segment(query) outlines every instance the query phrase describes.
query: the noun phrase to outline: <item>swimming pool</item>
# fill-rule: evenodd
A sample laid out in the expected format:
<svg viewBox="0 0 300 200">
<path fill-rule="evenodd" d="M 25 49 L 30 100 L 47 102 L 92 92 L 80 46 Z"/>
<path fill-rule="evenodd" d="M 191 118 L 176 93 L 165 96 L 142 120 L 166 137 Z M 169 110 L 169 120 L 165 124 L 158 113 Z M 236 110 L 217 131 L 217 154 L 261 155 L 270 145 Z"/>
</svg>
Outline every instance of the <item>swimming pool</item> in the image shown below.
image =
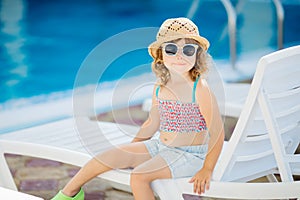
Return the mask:
<svg viewBox="0 0 300 200">
<path fill-rule="evenodd" d="M 221 2 L 216 0 L 198 1 L 173 0 L 171 4 L 169 1 L 149 0 L 115 0 L 111 1 L 101 0 L 60 0 L 46 1 L 24 0 L 1 0 L 0 9 L 1 22 L 0 43 L 0 73 L 1 83 L 0 110 L 5 111 L 30 105 L 66 98 L 71 96 L 77 74 L 82 63 L 90 52 L 100 43 L 127 30 L 149 27 L 158 27 L 166 18 L 190 15 L 199 27 L 201 35 L 206 37 L 211 41 L 210 53 L 216 61 L 229 62 L 229 39 L 227 28 L 227 14 Z M 268 51 L 276 49 L 276 32 L 277 26 L 275 9 L 271 1 L 235 1 L 231 2 L 238 8 L 237 33 L 237 55 L 241 57 L 249 52 L 258 57 L 256 50 L 267 49 Z M 140 48 L 126 53 L 115 59 L 101 76 L 100 83 L 107 83 L 103 87 L 104 93 L 110 91 L 114 82 L 129 73 L 131 77 L 151 73 L 150 64 L 151 60 L 146 48 Z M 299 12 L 300 6 L 300 1 L 282 1 L 285 11 L 284 34 L 284 47 L 300 43 L 300 16 Z M 109 50 L 118 50 L 122 44 L 110 43 Z M 133 43 L 143 36 L 128 36 L 128 42 Z M 150 44 L 155 38 L 154 31 L 147 36 Z M 198 3 L 197 10 L 192 9 L 193 3 Z M 132 71 L 136 66 L 143 66 L 140 70 Z M 91 84 L 87 81 L 82 87 Z"/>
</svg>

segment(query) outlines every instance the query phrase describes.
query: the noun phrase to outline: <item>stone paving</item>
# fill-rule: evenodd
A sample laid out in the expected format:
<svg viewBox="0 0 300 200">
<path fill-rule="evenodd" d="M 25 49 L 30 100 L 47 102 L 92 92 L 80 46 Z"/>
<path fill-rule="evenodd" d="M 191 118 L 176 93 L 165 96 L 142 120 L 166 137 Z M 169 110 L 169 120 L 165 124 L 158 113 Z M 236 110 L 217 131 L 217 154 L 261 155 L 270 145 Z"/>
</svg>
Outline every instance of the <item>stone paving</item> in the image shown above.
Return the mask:
<svg viewBox="0 0 300 200">
<path fill-rule="evenodd" d="M 79 169 L 78 167 L 54 161 L 16 155 L 6 155 L 6 158 L 9 165 L 19 191 L 41 197 L 45 199 L 49 199 L 55 195 L 59 189 L 61 189 Z M 133 200 L 132 194 L 123 191 L 119 191 L 114 189 L 104 181 L 99 178 L 95 178 L 84 186 L 84 188 L 86 195 L 86 200 Z M 119 123 L 123 123 L 139 125 L 146 119 L 147 113 L 141 110 L 141 106 L 135 106 L 127 109 L 118 110 L 117 114 Z M 227 135 L 226 138 L 228 139 L 236 123 L 236 119 L 226 118 L 226 124 L 225 131 Z M 111 121 L 114 122 L 114 117 L 116 113 L 109 112 L 96 116 L 93 120 Z M 185 200 L 191 200 L 202 199 L 194 196 L 187 196 Z"/>
<path fill-rule="evenodd" d="M 58 190 L 64 186 L 69 180 L 70 178 L 74 176 L 79 169 L 78 167 L 54 161 L 47 160 L 29 157 L 25 156 L 13 155 L 6 155 L 7 161 L 14 176 L 15 181 L 19 191 L 41 197 L 45 199 L 49 199 L 56 194 Z M 96 178 L 90 182 L 83 187 L 86 193 L 86 200 L 118 199 L 127 200 L 133 199 L 132 194 L 124 192 L 115 190 L 109 186 L 106 182 L 98 178 Z"/>
</svg>

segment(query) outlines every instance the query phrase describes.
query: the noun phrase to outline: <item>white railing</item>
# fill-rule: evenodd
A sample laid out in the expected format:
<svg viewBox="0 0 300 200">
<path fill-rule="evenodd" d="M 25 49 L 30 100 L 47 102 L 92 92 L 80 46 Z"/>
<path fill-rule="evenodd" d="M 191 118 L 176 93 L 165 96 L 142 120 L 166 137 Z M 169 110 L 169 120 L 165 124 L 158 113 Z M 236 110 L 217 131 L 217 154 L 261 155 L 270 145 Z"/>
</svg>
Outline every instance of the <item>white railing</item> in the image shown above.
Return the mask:
<svg viewBox="0 0 300 200">
<path fill-rule="evenodd" d="M 235 69 L 236 59 L 236 18 L 237 20 L 236 12 L 230 0 L 221 0 L 226 10 L 228 18 L 228 30 L 229 34 L 230 54 L 231 65 L 233 69 Z"/>
<path fill-rule="evenodd" d="M 273 0 L 274 6 L 275 4 L 277 19 L 277 43 L 278 49 L 283 49 L 283 30 L 284 14 L 284 10 L 282 5 L 280 1 L 281 0 Z"/>
</svg>

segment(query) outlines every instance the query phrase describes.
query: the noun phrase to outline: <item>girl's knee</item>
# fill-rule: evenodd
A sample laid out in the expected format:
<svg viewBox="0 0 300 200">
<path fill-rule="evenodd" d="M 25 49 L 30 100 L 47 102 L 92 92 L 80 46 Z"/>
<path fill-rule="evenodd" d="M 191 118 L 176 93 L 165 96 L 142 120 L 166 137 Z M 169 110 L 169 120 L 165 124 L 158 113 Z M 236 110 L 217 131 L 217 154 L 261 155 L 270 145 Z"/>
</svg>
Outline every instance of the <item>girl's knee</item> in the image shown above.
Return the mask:
<svg viewBox="0 0 300 200">
<path fill-rule="evenodd" d="M 133 170 L 130 176 L 130 183 L 131 187 L 138 186 L 142 184 L 150 184 L 152 181 L 151 177 L 147 176 L 147 174 L 142 173 L 138 173 Z"/>
</svg>

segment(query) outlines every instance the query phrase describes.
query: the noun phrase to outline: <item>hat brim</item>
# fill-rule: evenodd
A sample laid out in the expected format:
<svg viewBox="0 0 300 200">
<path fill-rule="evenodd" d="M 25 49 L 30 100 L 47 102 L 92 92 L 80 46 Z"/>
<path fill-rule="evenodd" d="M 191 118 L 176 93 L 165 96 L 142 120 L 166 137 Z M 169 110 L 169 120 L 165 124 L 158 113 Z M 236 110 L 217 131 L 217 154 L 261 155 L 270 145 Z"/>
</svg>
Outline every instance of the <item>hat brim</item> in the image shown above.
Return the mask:
<svg viewBox="0 0 300 200">
<path fill-rule="evenodd" d="M 183 38 L 188 38 L 196 40 L 201 46 L 202 50 L 203 48 L 206 52 L 210 45 L 209 41 L 205 38 L 200 36 L 190 35 L 186 35 L 178 36 L 179 35 L 172 37 L 168 37 L 165 39 L 163 39 L 157 40 L 149 45 L 148 48 L 149 55 L 153 57 L 154 59 L 156 52 L 156 51 L 162 44 L 166 42 L 175 40 Z"/>
</svg>

